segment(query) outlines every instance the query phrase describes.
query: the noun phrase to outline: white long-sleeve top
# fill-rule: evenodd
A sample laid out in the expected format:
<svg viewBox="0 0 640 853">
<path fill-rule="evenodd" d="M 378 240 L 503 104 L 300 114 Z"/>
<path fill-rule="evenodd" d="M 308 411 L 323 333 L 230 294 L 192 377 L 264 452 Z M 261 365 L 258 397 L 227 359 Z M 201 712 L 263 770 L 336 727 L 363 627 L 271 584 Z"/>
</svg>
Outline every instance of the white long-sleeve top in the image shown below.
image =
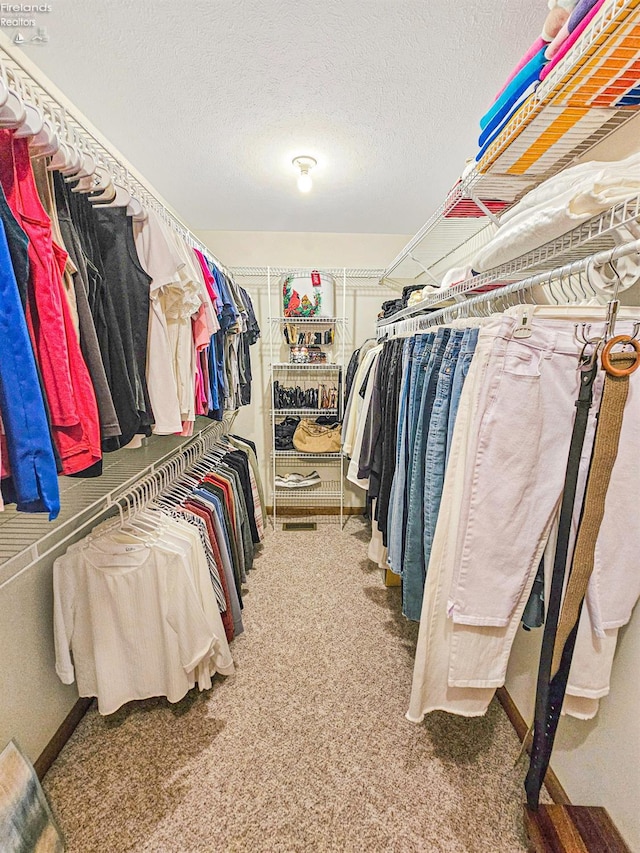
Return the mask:
<svg viewBox="0 0 640 853">
<path fill-rule="evenodd" d="M 100 714 L 110 714 L 128 701 L 164 695 L 172 702 L 179 701 L 194 684 L 193 673 L 200 663 L 211 656 L 222 645 L 229 650 L 223 633 L 221 638 L 213 632 L 183 555 L 159 548 L 111 543 L 108 553 L 89 542 L 82 548 L 72 549 L 54 562 L 54 631 L 57 674 L 65 684 L 76 680 L 80 696 L 97 696 Z"/>
</svg>

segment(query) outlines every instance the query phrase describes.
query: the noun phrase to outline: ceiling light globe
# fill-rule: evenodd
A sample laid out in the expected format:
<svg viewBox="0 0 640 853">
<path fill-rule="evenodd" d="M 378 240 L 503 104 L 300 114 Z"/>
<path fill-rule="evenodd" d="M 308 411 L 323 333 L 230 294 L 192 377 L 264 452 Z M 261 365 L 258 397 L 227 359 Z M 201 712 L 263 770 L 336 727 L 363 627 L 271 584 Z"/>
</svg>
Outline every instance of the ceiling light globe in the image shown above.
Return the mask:
<svg viewBox="0 0 640 853">
<path fill-rule="evenodd" d="M 297 185 L 300 192 L 304 193 L 308 193 L 312 188 L 313 184 L 311 176 L 308 172 L 302 172 L 297 181 Z"/>
</svg>

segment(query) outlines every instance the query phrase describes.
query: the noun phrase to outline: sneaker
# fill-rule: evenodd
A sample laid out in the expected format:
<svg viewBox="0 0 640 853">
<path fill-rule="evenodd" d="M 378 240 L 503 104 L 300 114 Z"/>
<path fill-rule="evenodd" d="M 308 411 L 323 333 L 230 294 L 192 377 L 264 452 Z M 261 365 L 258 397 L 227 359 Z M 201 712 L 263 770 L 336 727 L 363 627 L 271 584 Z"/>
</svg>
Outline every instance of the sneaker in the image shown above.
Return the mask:
<svg viewBox="0 0 640 853">
<path fill-rule="evenodd" d="M 307 488 L 320 483 L 321 479 L 318 472 L 314 471 L 307 476 L 296 473 L 289 474 L 284 477 L 276 475 L 275 482 L 276 487 L 293 489 L 296 488 Z"/>
</svg>

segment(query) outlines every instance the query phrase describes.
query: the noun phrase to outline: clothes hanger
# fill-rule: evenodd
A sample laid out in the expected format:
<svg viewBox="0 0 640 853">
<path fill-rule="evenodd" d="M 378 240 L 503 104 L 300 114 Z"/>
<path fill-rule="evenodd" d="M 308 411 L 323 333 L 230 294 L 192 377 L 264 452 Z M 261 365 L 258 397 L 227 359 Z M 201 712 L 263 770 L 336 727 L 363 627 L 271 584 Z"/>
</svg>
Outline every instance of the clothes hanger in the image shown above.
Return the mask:
<svg viewBox="0 0 640 853">
<path fill-rule="evenodd" d="M 93 193 L 95 198 L 99 198 L 101 193 L 107 193 L 109 198 L 113 198 L 111 176 L 104 162 L 103 158 L 99 155 L 95 155 L 96 167 L 90 181 L 85 190 L 85 184 L 81 181 L 77 186 L 72 188 L 72 192 L 86 192 Z"/>
<path fill-rule="evenodd" d="M 57 112 L 57 126 L 58 148 L 54 155 L 46 167 L 48 171 L 61 171 L 68 168 L 75 156 L 75 152 L 71 150 L 69 141 L 65 115 L 64 111 L 61 107 Z"/>
<path fill-rule="evenodd" d="M 133 190 L 131 185 L 129 173 L 125 169 L 125 187 L 130 196 L 129 202 L 127 206 L 127 215 L 131 216 L 135 221 L 144 222 L 148 217 L 148 215 L 144 209 L 139 199 L 134 196 Z"/>
<path fill-rule="evenodd" d="M 599 300 L 597 304 L 593 304 L 568 301 L 561 303 L 553 287 L 553 273 L 551 273 L 547 284 L 555 304 L 551 305 L 535 305 L 534 310 L 535 316 L 544 319 L 560 319 L 564 318 L 584 320 L 604 320 L 603 311 L 607 304 Z M 627 308 L 619 308 L 618 317 L 625 319 L 635 319 L 638 315 L 640 309 L 629 307 Z M 590 271 L 593 264 L 593 259 L 585 266 L 584 273 L 594 295 L 596 291 L 591 282 Z M 615 248 L 610 262 L 615 273 Z M 566 292 L 562 290 L 562 294 L 566 297 Z"/>
<path fill-rule="evenodd" d="M 44 121 L 44 114 L 40 107 L 37 96 L 33 89 L 24 81 L 22 81 L 22 90 L 25 112 L 26 113 L 24 122 L 15 130 L 15 138 L 21 138 L 34 137 L 43 129 Z"/>
<path fill-rule="evenodd" d="M 108 163 L 102 155 L 100 155 L 94 176 L 94 181 L 91 194 L 87 197 L 92 204 L 100 204 L 111 201 L 115 198 L 115 188 L 113 182 L 111 170 Z"/>
<path fill-rule="evenodd" d="M 7 77 L 7 70 L 4 62 L 0 61 L 0 108 L 7 102 L 9 95 L 9 87 Z"/>
<path fill-rule="evenodd" d="M 97 204 L 103 207 L 110 208 L 124 207 L 125 209 L 129 204 L 131 199 L 131 195 L 127 190 L 120 175 L 119 179 L 112 182 L 114 193 L 110 200 L 104 199 L 102 195 L 98 197 L 93 197 L 89 199 L 93 204 Z"/>
<path fill-rule="evenodd" d="M 30 156 L 37 158 L 54 155 L 58 150 L 60 144 L 55 131 L 54 124 L 49 115 L 45 115 L 43 121 L 43 126 L 39 133 L 32 137 L 29 141 L 29 146 Z"/>
<path fill-rule="evenodd" d="M 27 115 L 24 103 L 17 92 L 11 87 L 8 92 L 8 96 L 3 104 L 0 108 L 0 127 L 8 129 L 17 129 L 26 121 Z M 14 78 L 13 83 L 18 89 L 20 85 L 19 78 Z"/>
</svg>

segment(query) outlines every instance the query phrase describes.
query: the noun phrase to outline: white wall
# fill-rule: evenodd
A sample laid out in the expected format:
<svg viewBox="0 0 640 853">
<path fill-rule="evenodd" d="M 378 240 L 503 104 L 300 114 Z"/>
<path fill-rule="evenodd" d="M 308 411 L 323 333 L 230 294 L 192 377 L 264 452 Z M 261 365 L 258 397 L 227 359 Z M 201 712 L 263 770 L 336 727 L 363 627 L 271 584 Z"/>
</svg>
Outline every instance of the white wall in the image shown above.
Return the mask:
<svg viewBox="0 0 640 853">
<path fill-rule="evenodd" d="M 269 232 L 201 232 L 197 234 L 227 266 L 259 266 L 384 269 L 408 241 L 409 235 L 329 234 Z M 266 279 L 237 279 L 250 292 L 262 331 L 262 338 L 251 350 L 254 379 L 252 405 L 241 410 L 236 423 L 236 429 L 256 441 L 265 485 L 268 491 L 271 480 L 270 465 L 271 434 L 269 372 L 268 317 L 281 315 L 277 278 L 272 284 L 272 305 L 270 311 Z M 374 333 L 377 314 L 383 301 L 396 297 L 398 292 L 371 282 L 356 283 L 352 280 L 347 286 L 345 360 L 346 364 L 354 348 Z M 345 498 L 348 507 L 364 507 L 365 492 L 347 483 Z M 329 479 L 336 469 L 318 467 L 315 463 L 301 466 L 297 459 L 291 468 L 279 467 L 278 471 L 295 470 L 306 474 L 316 467 L 322 477 Z M 279 359 L 287 358 L 283 347 Z M 341 303 L 337 299 L 337 311 L 341 311 Z M 271 504 L 270 493 L 266 501 Z"/>
<path fill-rule="evenodd" d="M 228 266 L 344 267 L 359 268 L 386 268 L 413 235 L 326 233 L 265 231 L 201 231 L 196 234 Z"/>
<path fill-rule="evenodd" d="M 605 807 L 632 850 L 640 851 L 640 821 L 638 811 L 640 803 L 640 682 L 637 664 L 640 660 L 640 614 L 637 607 L 632 622 L 621 630 L 612 675 L 610 695 L 601 700 L 599 712 L 593 720 L 584 721 L 566 717 L 561 719 L 551 763 L 556 774 L 574 804 Z M 542 631 L 525 632 L 519 629 L 510 659 L 506 687 L 527 722 L 533 719 L 535 683 Z"/>
</svg>

